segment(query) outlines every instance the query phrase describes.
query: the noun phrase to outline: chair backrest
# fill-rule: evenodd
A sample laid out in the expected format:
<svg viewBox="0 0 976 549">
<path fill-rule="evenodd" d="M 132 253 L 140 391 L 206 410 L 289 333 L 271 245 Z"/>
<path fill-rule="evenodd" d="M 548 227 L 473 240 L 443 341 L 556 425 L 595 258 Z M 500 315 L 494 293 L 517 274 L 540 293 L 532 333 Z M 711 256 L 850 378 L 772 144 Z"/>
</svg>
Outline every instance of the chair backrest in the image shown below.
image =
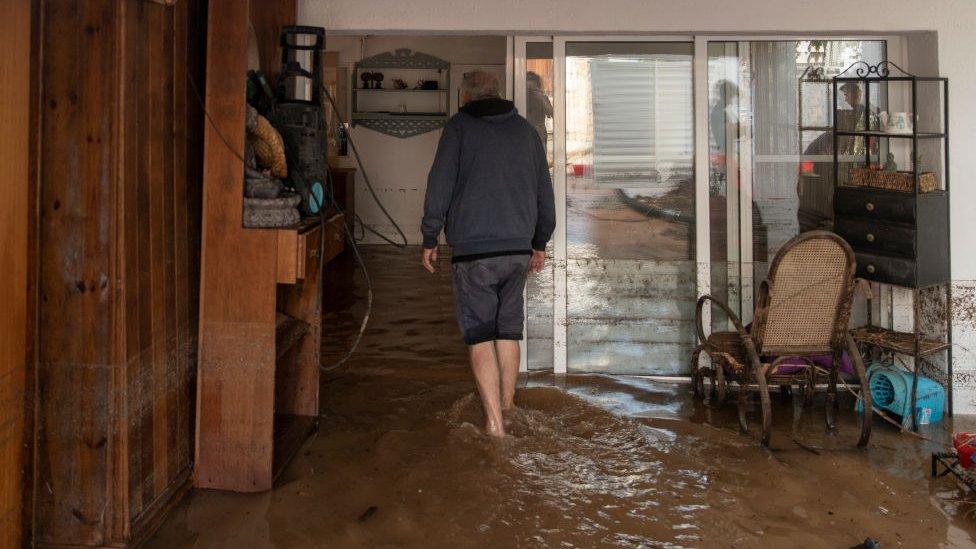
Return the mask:
<svg viewBox="0 0 976 549">
<path fill-rule="evenodd" d="M 760 353 L 768 355 L 825 353 L 842 347 L 849 319 L 854 286 L 855 257 L 849 245 L 839 235 L 826 231 L 810 231 L 793 238 L 780 249 L 773 261 L 766 284 L 762 289 L 755 315 L 754 333 Z"/>
</svg>

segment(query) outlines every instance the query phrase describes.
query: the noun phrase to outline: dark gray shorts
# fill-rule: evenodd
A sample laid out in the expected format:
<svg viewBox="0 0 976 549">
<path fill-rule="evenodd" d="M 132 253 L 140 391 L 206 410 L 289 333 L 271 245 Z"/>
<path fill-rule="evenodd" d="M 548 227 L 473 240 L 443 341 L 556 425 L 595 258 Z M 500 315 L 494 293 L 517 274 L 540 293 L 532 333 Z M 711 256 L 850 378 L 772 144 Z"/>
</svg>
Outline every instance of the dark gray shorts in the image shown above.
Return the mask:
<svg viewBox="0 0 976 549">
<path fill-rule="evenodd" d="M 506 255 L 468 261 L 453 264 L 453 280 L 458 322 L 465 342 L 469 345 L 500 339 L 521 340 L 523 336 L 524 313 L 523 308 L 523 295 L 530 255 Z"/>
</svg>

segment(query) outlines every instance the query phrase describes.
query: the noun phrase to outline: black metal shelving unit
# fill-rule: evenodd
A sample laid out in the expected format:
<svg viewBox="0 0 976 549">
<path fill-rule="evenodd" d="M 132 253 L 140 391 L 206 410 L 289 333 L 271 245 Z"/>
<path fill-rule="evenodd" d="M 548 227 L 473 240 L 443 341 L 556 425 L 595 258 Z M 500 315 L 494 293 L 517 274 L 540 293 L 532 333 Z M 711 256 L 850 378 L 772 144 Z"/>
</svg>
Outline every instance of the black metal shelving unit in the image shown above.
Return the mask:
<svg viewBox="0 0 976 549">
<path fill-rule="evenodd" d="M 885 352 L 910 356 L 914 359 L 910 418 L 904 418 L 903 425 L 917 431 L 915 414 L 918 378 L 923 364 L 936 354 L 945 353 L 947 413 L 952 416 L 952 339 L 949 213 L 949 134 L 948 79 L 941 77 L 921 77 L 910 74 L 889 61 L 874 65 L 857 62 L 832 79 L 833 122 L 834 208 L 835 228 L 854 248 L 858 263 L 858 276 L 874 283 L 909 288 L 913 299 L 913 332 L 899 332 L 873 325 L 871 301 L 868 302 L 867 325 L 853 330 L 854 337 L 862 346 L 873 346 Z M 885 188 L 870 184 L 852 185 L 852 169 L 855 163 L 842 167 L 839 157 L 842 139 L 862 140 L 863 154 L 862 168 L 877 170 L 893 156 L 892 139 L 903 150 L 907 142 L 911 170 L 892 173 L 912 182 L 911 190 Z M 893 132 L 881 126 L 879 114 L 871 107 L 872 85 L 887 106 L 893 103 L 890 89 L 892 85 L 907 87 L 908 100 L 904 101 L 911 123 L 910 131 Z M 941 287 L 945 292 L 943 336 L 923 335 L 921 293 Z M 942 139 L 942 168 L 933 173 L 936 188 L 923 190 L 919 144 Z M 859 114 L 853 106 L 855 127 L 842 127 L 837 93 L 849 83 L 862 89 L 864 110 Z M 929 116 L 919 119 L 919 84 L 938 86 L 938 96 L 930 99 L 941 101 L 941 109 L 928 109 Z M 940 117 L 935 127 L 920 130 L 921 123 L 932 124 L 932 113 Z"/>
</svg>

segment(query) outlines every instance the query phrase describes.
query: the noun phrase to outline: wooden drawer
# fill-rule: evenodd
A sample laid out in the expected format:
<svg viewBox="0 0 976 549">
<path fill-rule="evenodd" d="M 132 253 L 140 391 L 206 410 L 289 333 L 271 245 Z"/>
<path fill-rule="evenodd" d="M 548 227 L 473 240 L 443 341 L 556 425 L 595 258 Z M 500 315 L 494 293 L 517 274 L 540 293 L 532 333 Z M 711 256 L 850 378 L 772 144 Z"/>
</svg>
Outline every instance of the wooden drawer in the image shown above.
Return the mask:
<svg viewBox="0 0 976 549">
<path fill-rule="evenodd" d="M 845 187 L 839 187 L 835 190 L 834 201 L 834 206 L 837 217 L 845 216 L 856 217 L 866 219 L 911 224 L 915 222 L 915 194 L 873 189 L 860 189 Z"/>
<path fill-rule="evenodd" d="M 320 251 L 321 247 L 319 239 L 322 238 L 322 231 L 318 226 L 306 233 L 298 235 L 298 247 L 296 255 L 296 278 L 303 280 L 313 274 L 318 265 Z"/>
<path fill-rule="evenodd" d="M 293 229 L 279 229 L 277 241 L 277 282 L 281 284 L 295 284 L 300 280 L 304 280 L 311 265 L 318 265 L 319 239 L 322 233 L 320 224 L 308 222 Z"/>
<path fill-rule="evenodd" d="M 325 239 L 325 253 L 324 262 L 327 263 L 340 254 L 345 248 L 346 237 L 345 218 L 343 214 L 337 214 L 329 219 L 326 223 L 323 234 Z"/>
<path fill-rule="evenodd" d="M 916 282 L 916 264 L 914 260 L 895 256 L 856 251 L 857 268 L 856 275 L 870 280 L 890 284 L 914 287 Z"/>
<path fill-rule="evenodd" d="M 897 255 L 911 259 L 915 259 L 915 232 L 914 227 L 847 217 L 837 217 L 834 222 L 834 231 L 845 239 L 855 250 L 876 253 Z"/>
</svg>

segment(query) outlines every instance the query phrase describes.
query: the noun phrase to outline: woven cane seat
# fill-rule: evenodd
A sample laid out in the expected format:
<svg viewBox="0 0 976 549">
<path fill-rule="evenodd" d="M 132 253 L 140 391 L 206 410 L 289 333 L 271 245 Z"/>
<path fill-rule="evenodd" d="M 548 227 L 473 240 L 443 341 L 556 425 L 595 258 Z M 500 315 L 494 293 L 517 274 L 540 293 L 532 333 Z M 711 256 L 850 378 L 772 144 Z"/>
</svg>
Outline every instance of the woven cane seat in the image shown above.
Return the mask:
<svg viewBox="0 0 976 549">
<path fill-rule="evenodd" d="M 768 299 L 765 309 L 765 322 L 760 324 L 763 346 L 777 349 L 804 348 L 819 348 L 828 350 L 837 331 L 838 309 L 844 305 L 842 294 L 850 288 L 849 260 L 842 243 L 831 239 L 810 239 L 796 244 L 779 256 L 775 272 L 771 273 Z M 846 325 L 846 318 L 841 317 L 841 322 Z"/>
</svg>

